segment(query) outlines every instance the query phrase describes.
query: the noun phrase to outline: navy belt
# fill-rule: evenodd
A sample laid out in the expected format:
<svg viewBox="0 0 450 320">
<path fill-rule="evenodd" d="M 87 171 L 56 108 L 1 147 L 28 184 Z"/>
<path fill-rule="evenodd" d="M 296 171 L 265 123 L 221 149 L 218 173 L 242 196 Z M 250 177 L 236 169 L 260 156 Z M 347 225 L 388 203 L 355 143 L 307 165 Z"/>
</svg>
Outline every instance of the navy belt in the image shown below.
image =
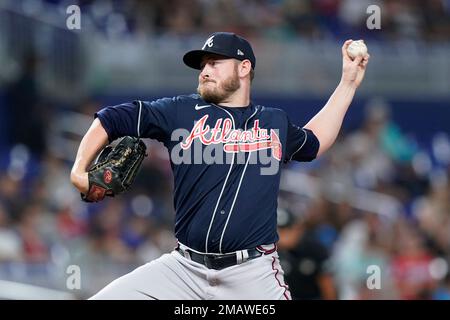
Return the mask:
<svg viewBox="0 0 450 320">
<path fill-rule="evenodd" d="M 210 269 L 221 270 L 262 256 L 263 252 L 257 249 L 257 248 L 238 251 L 236 252 L 224 254 L 205 254 L 196 252 L 189 249 L 182 249 L 179 245 L 176 249 L 180 254 L 189 259 L 205 266 Z"/>
</svg>

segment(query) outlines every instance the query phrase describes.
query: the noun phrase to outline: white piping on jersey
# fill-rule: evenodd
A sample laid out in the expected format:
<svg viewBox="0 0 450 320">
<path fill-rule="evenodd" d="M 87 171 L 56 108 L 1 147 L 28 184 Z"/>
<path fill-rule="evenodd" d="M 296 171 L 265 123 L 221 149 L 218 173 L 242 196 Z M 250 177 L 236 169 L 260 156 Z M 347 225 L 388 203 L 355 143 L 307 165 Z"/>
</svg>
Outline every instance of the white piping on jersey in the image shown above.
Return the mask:
<svg viewBox="0 0 450 320">
<path fill-rule="evenodd" d="M 305 144 L 307 139 L 307 135 L 308 136 L 306 131 L 302 128 L 301 129 L 305 134 L 305 138 L 302 144 L 291 156 L 289 160 L 290 161 L 291 161 L 294 155 L 299 151 L 300 151 Z"/>
<path fill-rule="evenodd" d="M 140 127 L 141 117 L 142 103 L 139 99 L 138 101 L 139 105 L 138 121 L 137 128 L 137 132 L 139 138 L 140 136 Z"/>
<path fill-rule="evenodd" d="M 245 166 L 238 185 L 232 204 L 224 227 L 221 236 L 219 244 L 219 252 L 222 253 L 222 243 L 225 232 L 232 213 L 238 194 L 248 165 L 252 152 L 250 152 Z M 245 129 L 243 130 L 247 130 L 247 125 L 249 120 L 257 113 L 258 109 L 258 107 L 256 107 L 254 113 L 246 120 L 245 125 Z"/>
<path fill-rule="evenodd" d="M 229 221 L 239 192 L 243 178 L 245 174 L 252 152 L 250 152 L 245 166 L 239 182 L 238 187 L 231 206 L 226 222 L 221 235 L 219 246 L 219 252 L 222 253 L 222 243 L 225 232 L 226 229 Z"/>
<path fill-rule="evenodd" d="M 209 226 L 206 237 L 205 244 L 205 252 L 208 253 L 208 242 L 209 236 L 215 216 L 218 207 L 222 196 L 232 168 L 234 164 L 235 156 L 234 152 L 231 164 L 222 188 L 213 213 Z M 220 109 L 224 111 L 231 117 L 233 125 L 233 129 L 235 130 L 235 122 L 233 116 L 226 110 L 214 104 L 213 105 Z"/>
<path fill-rule="evenodd" d="M 189 250 L 196 253 L 201 254 L 206 254 L 206 252 L 202 252 L 189 247 L 185 245 L 178 241 L 178 243 L 179 247 L 183 250 Z M 207 254 L 214 255 L 221 255 L 218 253 L 209 253 Z"/>
</svg>

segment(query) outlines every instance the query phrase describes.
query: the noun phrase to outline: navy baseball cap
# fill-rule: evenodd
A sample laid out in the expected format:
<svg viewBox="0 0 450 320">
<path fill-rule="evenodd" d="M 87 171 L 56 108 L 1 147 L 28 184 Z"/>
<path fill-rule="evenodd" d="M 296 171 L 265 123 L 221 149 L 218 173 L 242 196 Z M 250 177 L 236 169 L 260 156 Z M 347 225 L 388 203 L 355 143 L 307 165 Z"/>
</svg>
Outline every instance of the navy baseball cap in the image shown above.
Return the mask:
<svg viewBox="0 0 450 320">
<path fill-rule="evenodd" d="M 210 35 L 203 46 L 201 50 L 194 50 L 186 53 L 183 58 L 184 63 L 189 67 L 200 70 L 202 57 L 206 54 L 211 53 L 220 55 L 231 58 L 234 58 L 242 61 L 246 59 L 250 60 L 252 65 L 252 69 L 255 69 L 256 61 L 251 45 L 247 40 L 233 33 L 225 32 L 217 32 Z"/>
</svg>

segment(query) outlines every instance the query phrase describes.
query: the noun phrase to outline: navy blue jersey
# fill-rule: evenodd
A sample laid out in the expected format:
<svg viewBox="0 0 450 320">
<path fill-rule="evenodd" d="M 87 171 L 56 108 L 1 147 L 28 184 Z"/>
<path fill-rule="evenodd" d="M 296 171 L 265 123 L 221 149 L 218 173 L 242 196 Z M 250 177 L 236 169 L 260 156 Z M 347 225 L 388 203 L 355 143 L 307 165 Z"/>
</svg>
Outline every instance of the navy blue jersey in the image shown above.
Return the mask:
<svg viewBox="0 0 450 320">
<path fill-rule="evenodd" d="M 174 176 L 175 237 L 183 244 L 201 252 L 216 253 L 226 253 L 272 243 L 278 241 L 276 217 L 280 175 L 279 164 L 290 160 L 311 161 L 316 157 L 320 143 L 312 131 L 293 125 L 283 110 L 251 104 L 247 107 L 233 108 L 207 103 L 197 94 L 160 99 L 152 102 L 138 101 L 104 108 L 96 114 L 107 133 L 110 142 L 125 135 L 156 139 L 164 144 L 168 149 Z"/>
</svg>

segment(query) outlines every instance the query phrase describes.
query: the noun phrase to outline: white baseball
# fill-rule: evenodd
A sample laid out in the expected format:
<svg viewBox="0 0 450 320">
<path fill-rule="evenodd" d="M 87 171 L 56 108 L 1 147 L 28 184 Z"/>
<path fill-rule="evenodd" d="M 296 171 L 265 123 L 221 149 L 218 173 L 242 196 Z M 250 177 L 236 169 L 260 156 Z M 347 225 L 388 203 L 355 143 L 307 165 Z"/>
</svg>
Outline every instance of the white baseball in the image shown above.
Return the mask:
<svg viewBox="0 0 450 320">
<path fill-rule="evenodd" d="M 368 50 L 363 40 L 359 40 L 355 41 L 352 41 L 350 45 L 348 46 L 347 50 L 348 54 L 352 60 L 353 59 L 355 58 L 359 55 L 364 56 L 367 54 Z"/>
</svg>

